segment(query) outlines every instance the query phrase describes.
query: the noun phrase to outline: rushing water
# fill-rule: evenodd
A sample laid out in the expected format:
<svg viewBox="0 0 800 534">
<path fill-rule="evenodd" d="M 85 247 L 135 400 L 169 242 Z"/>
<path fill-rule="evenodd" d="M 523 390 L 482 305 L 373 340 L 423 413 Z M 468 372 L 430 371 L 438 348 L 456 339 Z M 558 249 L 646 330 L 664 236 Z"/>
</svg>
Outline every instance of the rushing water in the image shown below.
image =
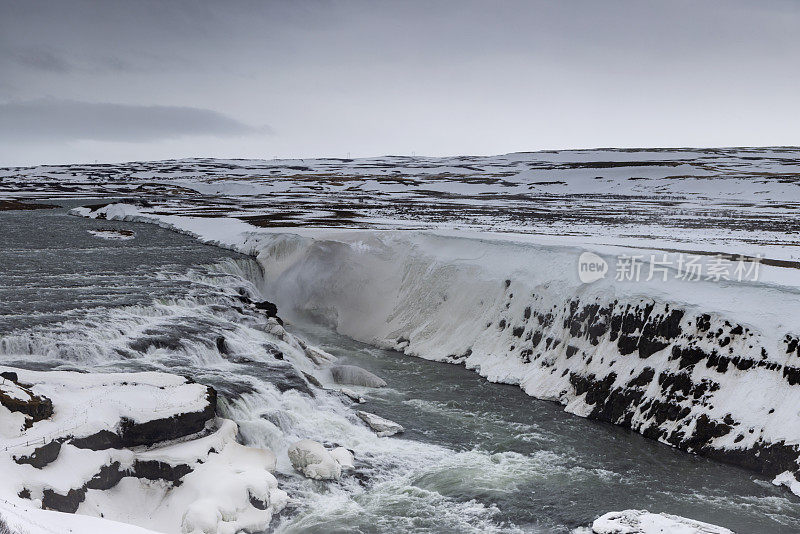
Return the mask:
<svg viewBox="0 0 800 534">
<path fill-rule="evenodd" d="M 625 430 L 565 414 L 558 405 L 526 397 L 517 387 L 491 384 L 462 367 L 425 361 L 357 343 L 316 324 L 297 322 L 289 330 L 339 357 L 342 361 L 368 368 L 388 381 L 389 388 L 361 391 L 368 401 L 360 407 L 401 423 L 408 429 L 400 438 L 376 438 L 337 396 L 321 395 L 315 399 L 292 390 L 282 392 L 274 385 L 292 383 L 292 373 L 268 363 L 269 340 L 250 314 L 231 305 L 231 296 L 242 289 L 254 293 L 259 272 L 253 260 L 150 225 L 79 219 L 59 210 L 0 213 L 0 359 L 28 367 L 131 370 L 154 369 L 188 374 L 221 390 L 223 413 L 239 422 L 243 441 L 274 449 L 279 457 L 280 484 L 292 495 L 292 506 L 272 524 L 278 532 L 569 532 L 606 511 L 634 508 L 668 512 L 723 525 L 741 533 L 800 532 L 800 501 L 752 473 L 682 453 Z M 288 443 L 306 437 L 343 445 L 356 452 L 357 471 L 338 482 L 312 482 L 294 474 L 284 455 Z M 87 232 L 101 228 L 133 229 L 136 238 L 127 241 L 103 240 Z M 219 338 L 225 338 L 226 350 L 219 351 Z"/>
</svg>

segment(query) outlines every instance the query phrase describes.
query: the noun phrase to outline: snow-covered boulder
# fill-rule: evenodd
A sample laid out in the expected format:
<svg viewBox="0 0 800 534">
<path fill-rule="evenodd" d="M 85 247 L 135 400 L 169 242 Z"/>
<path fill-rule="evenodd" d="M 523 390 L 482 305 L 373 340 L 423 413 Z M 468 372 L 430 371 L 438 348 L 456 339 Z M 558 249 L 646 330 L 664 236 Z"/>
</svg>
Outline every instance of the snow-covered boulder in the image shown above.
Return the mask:
<svg viewBox="0 0 800 534">
<path fill-rule="evenodd" d="M 333 457 L 336 462 L 340 464 L 342 470 L 348 470 L 354 468 L 354 458 L 353 453 L 349 450 L 343 447 L 337 447 L 330 451 L 330 455 Z"/>
<path fill-rule="evenodd" d="M 379 437 L 385 437 L 404 432 L 404 428 L 400 424 L 371 413 L 363 411 L 357 411 L 357 416 L 361 419 L 376 432 Z"/>
<path fill-rule="evenodd" d="M 786 471 L 779 474 L 772 480 L 772 484 L 779 486 L 784 486 L 796 495 L 800 496 L 800 481 L 797 479 L 800 478 L 800 472 L 794 473 Z"/>
<path fill-rule="evenodd" d="M 383 379 L 364 369 L 353 365 L 336 365 L 331 368 L 331 374 L 335 383 L 342 385 L 348 385 L 370 387 L 383 387 L 387 385 Z"/>
<path fill-rule="evenodd" d="M 359 403 L 364 403 L 365 399 L 355 391 L 351 389 L 347 388 L 340 388 L 340 392 L 354 402 Z"/>
<path fill-rule="evenodd" d="M 341 465 L 321 443 L 309 439 L 305 439 L 295 443 L 288 448 L 288 455 L 293 467 L 307 477 L 318 480 L 328 480 L 341 478 Z"/>
<path fill-rule="evenodd" d="M 594 521 L 592 525 L 592 531 L 596 534 L 659 534 L 663 533 L 676 534 L 734 534 L 730 529 L 678 516 L 663 513 L 659 514 L 651 513 L 644 510 L 626 510 L 619 512 L 609 512 Z"/>
<path fill-rule="evenodd" d="M 286 493 L 279 489 L 277 480 L 269 471 L 275 468 L 275 456 L 269 451 L 246 447 L 234 442 L 229 442 L 220 454 L 210 455 L 206 463 L 196 467 L 194 471 L 185 478 L 185 483 L 174 490 L 178 499 L 183 500 L 195 499 L 186 506 L 181 522 L 181 532 L 187 534 L 235 534 L 242 531 L 266 530 L 274 512 L 280 511 L 288 501 Z"/>
</svg>

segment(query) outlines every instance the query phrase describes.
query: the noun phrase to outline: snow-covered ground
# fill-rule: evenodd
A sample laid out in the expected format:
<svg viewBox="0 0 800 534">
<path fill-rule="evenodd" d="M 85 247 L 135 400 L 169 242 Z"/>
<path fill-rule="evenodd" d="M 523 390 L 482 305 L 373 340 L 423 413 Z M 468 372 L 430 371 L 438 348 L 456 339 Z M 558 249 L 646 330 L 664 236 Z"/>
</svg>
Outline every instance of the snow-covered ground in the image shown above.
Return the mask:
<svg viewBox="0 0 800 534">
<path fill-rule="evenodd" d="M 753 469 L 796 491 L 800 484 L 800 425 L 796 424 L 800 393 L 800 299 L 800 254 L 797 219 L 800 202 L 800 149 L 606 150 L 514 154 L 492 157 L 426 158 L 387 157 L 362 160 L 252 161 L 189 160 L 101 165 L 54 166 L 0 170 L 0 196 L 23 199 L 108 195 L 111 204 L 75 209 L 76 216 L 153 222 L 256 257 L 262 268 L 259 290 L 288 314 L 310 314 L 352 338 L 424 358 L 465 365 L 493 381 L 517 384 L 532 396 L 561 402 L 569 412 L 622 425 L 676 447 Z M 603 277 L 585 284 L 579 276 L 579 260 L 584 253 L 608 268 Z M 630 514 L 607 520 L 639 522 L 636 532 L 660 528 L 676 518 Z M 625 267 L 635 256 L 641 263 L 640 277 L 626 276 Z M 702 264 L 697 279 L 685 276 L 687 259 Z"/>
<path fill-rule="evenodd" d="M 501 156 L 435 158 L 391 156 L 356 160 L 223 160 L 201 159 L 0 169 L 0 196 L 23 198 L 101 195 L 135 197 L 148 201 L 155 211 L 207 217 L 234 216 L 261 227 L 447 228 L 557 236 L 577 236 L 582 242 L 627 244 L 695 250 L 754 254 L 794 261 L 799 260 L 796 221 L 800 207 L 800 148 L 586 150 L 506 154 Z"/>
</svg>

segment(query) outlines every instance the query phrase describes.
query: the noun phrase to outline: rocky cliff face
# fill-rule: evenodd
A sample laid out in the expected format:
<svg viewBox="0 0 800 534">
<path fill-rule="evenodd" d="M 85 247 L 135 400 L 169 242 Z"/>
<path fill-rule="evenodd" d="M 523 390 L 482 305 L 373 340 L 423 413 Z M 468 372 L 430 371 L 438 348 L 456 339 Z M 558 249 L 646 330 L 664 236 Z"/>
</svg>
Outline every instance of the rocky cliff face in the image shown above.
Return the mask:
<svg viewBox="0 0 800 534">
<path fill-rule="evenodd" d="M 495 366 L 503 359 L 520 371 L 522 387 L 532 395 L 556 400 L 577 414 L 630 428 L 644 435 L 682 449 L 774 476 L 786 471 L 797 472 L 800 447 L 794 442 L 793 406 L 786 403 L 800 395 L 798 338 L 789 334 L 776 339 L 744 325 L 710 313 L 697 314 L 683 308 L 650 299 L 612 300 L 572 298 L 561 303 L 537 294 L 512 296 L 512 288 L 505 288 L 504 296 L 510 304 L 514 299 L 527 301 L 501 312 L 496 323 L 487 326 L 483 338 L 495 338 L 492 361 Z M 480 368 L 480 358 L 473 357 L 479 349 L 471 346 L 463 356 L 453 355 L 450 359 Z"/>
</svg>

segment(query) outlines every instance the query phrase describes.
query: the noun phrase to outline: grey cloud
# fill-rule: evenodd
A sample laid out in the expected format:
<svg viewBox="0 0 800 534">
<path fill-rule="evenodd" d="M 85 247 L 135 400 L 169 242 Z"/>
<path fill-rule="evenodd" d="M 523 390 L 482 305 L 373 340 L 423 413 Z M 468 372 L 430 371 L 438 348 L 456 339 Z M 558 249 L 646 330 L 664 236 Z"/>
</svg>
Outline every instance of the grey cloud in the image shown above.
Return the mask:
<svg viewBox="0 0 800 534">
<path fill-rule="evenodd" d="M 30 70 L 53 74 L 76 74 L 82 76 L 96 74 L 116 74 L 128 72 L 145 72 L 150 70 L 173 68 L 187 62 L 176 58 L 166 58 L 157 54 L 139 51 L 135 54 L 127 53 L 128 57 L 123 57 L 124 53 L 119 54 L 115 53 L 98 54 L 94 52 L 83 54 L 69 54 L 51 47 L 39 45 L 27 47 L 0 47 L 3 56 L 0 60 Z"/>
<path fill-rule="evenodd" d="M 47 99 L 0 104 L 0 140 L 21 142 L 91 140 L 139 142 L 196 135 L 232 136 L 271 132 L 267 126 L 255 128 L 213 110 L 189 107 L 169 106 L 148 106 Z"/>
<path fill-rule="evenodd" d="M 61 56 L 49 50 L 37 48 L 28 48 L 19 51 L 11 55 L 11 59 L 20 65 L 37 70 L 59 73 L 63 73 L 71 71 L 73 67 L 71 63 Z"/>
</svg>

